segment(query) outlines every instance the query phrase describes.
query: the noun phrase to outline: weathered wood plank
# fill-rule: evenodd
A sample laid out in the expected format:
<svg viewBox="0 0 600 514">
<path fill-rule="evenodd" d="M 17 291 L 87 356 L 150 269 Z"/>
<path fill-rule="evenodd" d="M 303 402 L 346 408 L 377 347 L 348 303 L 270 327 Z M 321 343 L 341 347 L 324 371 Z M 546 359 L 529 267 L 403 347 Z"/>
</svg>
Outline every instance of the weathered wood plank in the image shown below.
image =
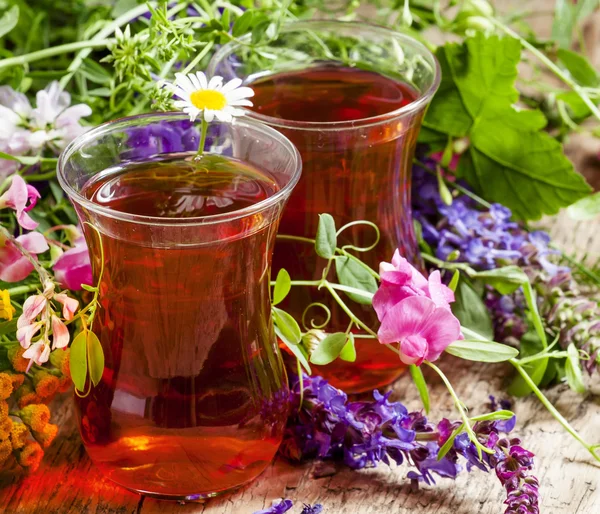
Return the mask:
<svg viewBox="0 0 600 514">
<path fill-rule="evenodd" d="M 288 497 L 300 503 L 323 503 L 326 513 L 341 514 L 405 513 L 417 511 L 440 514 L 496 514 L 502 511 L 503 491 L 496 478 L 478 471 L 463 474 L 456 482 L 440 479 L 435 487 L 423 487 L 417 492 L 412 491 L 405 477 L 407 470 L 404 466 L 355 472 L 343 469 L 333 476 L 322 478 L 313 478 L 317 462 L 294 466 L 279 459 L 253 484 L 235 493 L 200 504 L 177 505 L 139 497 L 112 484 L 101 476 L 86 456 L 77 434 L 70 399 L 66 398 L 57 412 L 56 421 L 63 426 L 58 442 L 50 449 L 40 470 L 20 483 L 10 483 L 8 476 L 0 477 L 0 511 L 12 514 L 109 514 L 249 514 L 263 508 L 277 497 Z M 515 406 L 519 421 L 517 431 L 526 446 L 536 453 L 536 472 L 542 483 L 542 511 L 554 514 L 588 514 L 596 511 L 600 505 L 600 492 L 598 488 L 599 466 L 592 464 L 588 454 L 558 426 L 536 399 L 531 398 L 518 402 Z M 441 365 L 452 378 L 461 397 L 466 399 L 473 414 L 485 411 L 488 395 L 499 393 L 506 371 L 502 365 L 470 365 L 452 358 L 445 358 Z M 550 391 L 549 395 L 559 409 L 588 440 L 600 442 L 600 401 L 590 394 L 584 401 L 563 385 Z M 429 375 L 435 418 L 454 415 L 449 397 L 437 378 Z M 409 377 L 402 377 L 394 387 L 396 397 L 401 398 L 412 408 L 418 407 L 418 399 Z"/>
</svg>

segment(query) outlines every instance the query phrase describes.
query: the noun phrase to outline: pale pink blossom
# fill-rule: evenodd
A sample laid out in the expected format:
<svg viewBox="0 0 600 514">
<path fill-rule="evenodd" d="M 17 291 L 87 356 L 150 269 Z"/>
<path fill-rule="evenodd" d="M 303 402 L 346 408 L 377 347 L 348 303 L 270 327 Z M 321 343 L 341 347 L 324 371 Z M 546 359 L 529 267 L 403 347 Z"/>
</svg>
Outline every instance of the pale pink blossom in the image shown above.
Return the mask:
<svg viewBox="0 0 600 514">
<path fill-rule="evenodd" d="M 448 345 L 460 338 L 461 334 L 460 324 L 456 317 L 447 309 L 436 306 L 432 299 L 422 296 L 414 296 L 405 299 L 395 305 L 388 311 L 383 319 L 378 332 L 378 338 L 381 343 L 399 343 L 400 359 L 406 364 L 421 365 L 424 360 L 433 361 L 437 360 Z"/>
<path fill-rule="evenodd" d="M 32 264 L 17 248 L 10 240 L 0 241 L 0 280 L 7 282 L 18 282 L 26 278 L 34 268 Z M 21 245 L 32 254 L 39 254 L 43 253 L 49 249 L 47 242 L 43 235 L 38 232 L 32 232 L 15 238 Z"/>
<path fill-rule="evenodd" d="M 64 293 L 54 294 L 54 299 L 63 305 L 62 313 L 65 320 L 71 320 L 75 312 L 78 308 L 79 304 L 78 300 L 71 298 Z"/>
<path fill-rule="evenodd" d="M 75 246 L 61 255 L 53 267 L 55 278 L 62 286 L 71 290 L 80 290 L 82 284 L 91 285 L 93 281 L 91 265 L 88 250 L 84 238 L 81 238 L 74 242 Z"/>
<path fill-rule="evenodd" d="M 63 348 L 67 346 L 69 342 L 69 332 L 67 327 L 62 320 L 55 315 L 52 315 L 51 319 L 51 323 L 53 335 L 53 342 L 52 349 Z"/>
<path fill-rule="evenodd" d="M 43 294 L 34 295 L 27 298 L 23 304 L 23 311 L 17 322 L 17 327 L 20 328 L 28 324 L 33 320 L 44 310 L 47 305 L 48 300 Z"/>
<path fill-rule="evenodd" d="M 12 178 L 10 187 L 0 197 L 0 209 L 6 208 L 10 208 L 16 211 L 17 221 L 24 229 L 31 230 L 35 229 L 39 225 L 26 213 L 33 208 L 40 197 L 39 192 L 32 186 L 27 184 L 23 178 L 19 175 L 15 174 Z"/>
<path fill-rule="evenodd" d="M 403 299 L 415 296 L 422 296 L 432 299 L 437 307 L 450 309 L 449 304 L 454 301 L 454 294 L 448 287 L 441 282 L 440 272 L 437 270 L 431 273 L 428 280 L 396 250 L 391 263 L 384 262 L 380 263 L 380 272 L 381 284 L 373 299 L 373 307 L 381 321 L 385 313 Z"/>
<path fill-rule="evenodd" d="M 34 362 L 39 365 L 41 365 L 48 361 L 50 353 L 50 346 L 41 341 L 38 341 L 30 346 L 23 354 L 23 358 L 30 359 L 30 362 L 27 369 L 28 370 Z"/>
<path fill-rule="evenodd" d="M 34 322 L 36 323 L 25 324 L 18 328 L 16 335 L 17 339 L 22 347 L 26 349 L 30 347 L 33 337 L 39 332 L 43 325 L 43 322 Z"/>
</svg>

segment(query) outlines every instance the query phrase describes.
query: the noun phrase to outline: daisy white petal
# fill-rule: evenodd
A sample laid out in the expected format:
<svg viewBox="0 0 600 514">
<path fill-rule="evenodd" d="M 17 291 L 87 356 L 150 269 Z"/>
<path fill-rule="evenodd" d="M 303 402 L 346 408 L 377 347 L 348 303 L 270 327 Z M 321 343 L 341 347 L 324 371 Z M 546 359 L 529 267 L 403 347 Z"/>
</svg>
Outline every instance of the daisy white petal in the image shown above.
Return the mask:
<svg viewBox="0 0 600 514">
<path fill-rule="evenodd" d="M 247 87 L 241 87 L 233 91 L 228 91 L 226 94 L 227 98 L 236 99 L 245 98 L 249 98 L 254 96 L 254 92 L 251 88 Z"/>
<path fill-rule="evenodd" d="M 201 87 L 198 89 L 207 89 L 208 85 L 208 82 L 206 76 L 203 72 L 199 71 L 200 72 L 196 72 L 196 76 L 199 82 Z"/>
<path fill-rule="evenodd" d="M 207 87 L 204 89 L 213 90 L 220 90 L 222 86 L 223 80 L 223 78 L 219 76 L 213 76 L 208 83 Z"/>
<path fill-rule="evenodd" d="M 232 91 L 237 89 L 242 83 L 242 79 L 238 78 L 234 78 L 226 83 L 223 87 L 222 89 L 223 93 L 227 93 L 232 92 Z"/>
<path fill-rule="evenodd" d="M 211 122 L 212 122 L 215 116 L 215 111 L 205 109 L 204 112 L 204 120 L 210 123 Z"/>
<path fill-rule="evenodd" d="M 251 107 L 254 105 L 253 104 L 250 100 L 244 99 L 239 99 L 241 100 L 237 100 L 229 102 L 227 103 L 231 106 L 246 106 Z"/>
<path fill-rule="evenodd" d="M 184 91 L 189 94 L 196 90 L 192 82 L 189 77 L 181 73 L 176 73 L 175 76 L 176 79 L 175 86 L 180 88 Z"/>
</svg>

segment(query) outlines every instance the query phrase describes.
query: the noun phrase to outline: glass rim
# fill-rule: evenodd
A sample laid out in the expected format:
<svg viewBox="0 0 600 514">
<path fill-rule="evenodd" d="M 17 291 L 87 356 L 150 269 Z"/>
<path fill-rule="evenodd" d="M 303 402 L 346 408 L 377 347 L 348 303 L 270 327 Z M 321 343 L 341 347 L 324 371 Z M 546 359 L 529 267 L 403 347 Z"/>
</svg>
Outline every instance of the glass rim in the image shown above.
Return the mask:
<svg viewBox="0 0 600 514">
<path fill-rule="evenodd" d="M 295 32 L 304 28 L 308 29 L 337 27 L 354 27 L 356 31 L 368 31 L 389 36 L 401 41 L 405 45 L 413 48 L 425 56 L 430 58 L 433 69 L 433 81 L 424 92 L 420 93 L 417 99 L 404 106 L 380 115 L 352 120 L 323 122 L 287 120 L 258 113 L 249 109 L 245 108 L 247 116 L 266 124 L 280 128 L 310 130 L 338 130 L 370 127 L 385 123 L 395 118 L 400 118 L 422 110 L 429 102 L 439 87 L 441 79 L 441 69 L 438 61 L 434 54 L 422 43 L 407 34 L 371 23 L 351 21 L 327 20 L 307 20 L 288 23 L 281 27 L 281 33 Z M 214 76 L 216 66 L 237 49 L 242 47 L 244 42 L 251 39 L 251 33 L 239 38 L 240 43 L 233 41 L 221 47 L 213 56 L 208 65 L 207 71 L 210 76 Z"/>
<path fill-rule="evenodd" d="M 189 115 L 181 112 L 160 112 L 143 114 L 115 119 L 96 126 L 74 139 L 60 154 L 57 165 L 57 176 L 59 184 L 71 200 L 91 211 L 118 220 L 148 225 L 171 226 L 178 226 L 209 225 L 231 221 L 260 213 L 286 199 L 300 179 L 302 167 L 301 157 L 296 147 L 280 132 L 265 124 L 245 116 L 233 120 L 232 124 L 246 126 L 263 133 L 286 148 L 292 158 L 291 162 L 292 170 L 289 181 L 271 196 L 252 205 L 227 213 L 185 218 L 180 218 L 149 216 L 118 211 L 100 205 L 87 198 L 74 188 L 66 176 L 66 166 L 72 156 L 99 137 L 120 128 L 135 127 L 134 122 L 138 120 L 158 121 L 167 120 L 189 120 Z M 212 123 L 228 125 L 230 124 L 216 121 Z"/>
</svg>

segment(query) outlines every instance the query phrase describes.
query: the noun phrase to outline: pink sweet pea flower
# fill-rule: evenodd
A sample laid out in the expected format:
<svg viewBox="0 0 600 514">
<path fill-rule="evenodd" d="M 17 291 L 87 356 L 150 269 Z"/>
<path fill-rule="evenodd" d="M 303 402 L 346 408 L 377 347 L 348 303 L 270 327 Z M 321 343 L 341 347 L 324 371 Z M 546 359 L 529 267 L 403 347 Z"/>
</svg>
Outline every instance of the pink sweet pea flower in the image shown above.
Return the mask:
<svg viewBox="0 0 600 514">
<path fill-rule="evenodd" d="M 61 319 L 54 315 L 52 315 L 51 321 L 53 336 L 53 342 L 52 349 L 63 348 L 67 346 L 69 342 L 69 332 L 67 327 Z"/>
<path fill-rule="evenodd" d="M 75 241 L 75 246 L 61 255 L 53 267 L 55 278 L 62 286 L 71 290 L 80 290 L 82 284 L 91 285 L 93 282 L 91 265 L 87 247 L 83 237 Z"/>
<path fill-rule="evenodd" d="M 400 346 L 400 359 L 407 365 L 414 364 L 420 366 L 424 360 L 433 361 L 438 359 L 447 346 L 461 337 L 461 330 L 459 321 L 447 308 L 437 307 L 432 299 L 422 296 L 414 296 L 400 301 L 389 310 L 383 319 L 378 332 L 378 338 L 381 343 L 393 343 L 398 342 Z"/>
<path fill-rule="evenodd" d="M 21 254 L 14 244 L 9 241 L 0 242 L 0 280 L 7 282 L 17 282 L 26 278 L 33 270 L 33 266 L 29 260 Z M 41 254 L 49 249 L 47 242 L 43 235 L 38 232 L 33 232 L 17 237 L 16 240 L 22 244 L 24 248 L 33 254 Z"/>
<path fill-rule="evenodd" d="M 450 343 L 462 338 L 460 323 L 452 313 L 449 304 L 454 301 L 454 293 L 441 282 L 440 272 L 436 269 L 427 279 L 396 250 L 391 263 L 381 262 L 380 267 L 381 286 L 373 297 L 373 306 L 381 323 L 378 333 L 378 340 L 383 344 L 400 343 L 400 359 L 405 363 L 419 365 L 425 360 L 435 361 Z"/>
<path fill-rule="evenodd" d="M 437 307 L 450 309 L 449 304 L 454 301 L 454 293 L 441 282 L 440 272 L 437 270 L 431 273 L 428 280 L 396 250 L 391 263 L 383 262 L 380 265 L 381 286 L 375 294 L 373 300 L 373 306 L 380 321 L 382 321 L 386 313 L 396 304 L 406 298 L 417 296 L 431 298 Z"/>
<path fill-rule="evenodd" d="M 14 175 L 12 179 L 11 185 L 7 191 L 0 197 L 0 209 L 8 207 L 14 209 L 16 212 L 18 222 L 24 229 L 31 230 L 35 229 L 39 225 L 26 213 L 33 208 L 40 197 L 39 193 L 33 186 L 26 184 L 25 180 L 20 175 Z"/>
</svg>

